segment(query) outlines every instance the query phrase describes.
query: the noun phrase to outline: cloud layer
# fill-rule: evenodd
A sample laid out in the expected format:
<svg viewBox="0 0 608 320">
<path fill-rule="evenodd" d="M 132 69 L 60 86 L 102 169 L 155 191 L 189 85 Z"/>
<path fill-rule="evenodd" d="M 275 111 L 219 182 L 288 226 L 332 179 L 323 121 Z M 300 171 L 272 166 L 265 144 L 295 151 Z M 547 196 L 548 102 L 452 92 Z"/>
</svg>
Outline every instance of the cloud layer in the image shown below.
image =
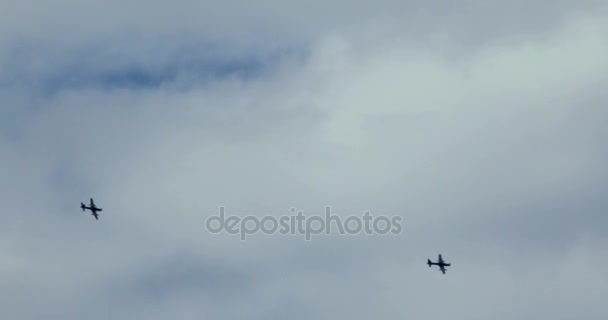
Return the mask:
<svg viewBox="0 0 608 320">
<path fill-rule="evenodd" d="M 338 319 L 452 318 L 457 319 L 606 319 L 603 297 L 608 293 L 608 281 L 602 276 L 607 240 L 606 166 L 608 55 L 606 5 L 599 1 L 493 1 L 437 2 L 383 1 L 372 4 L 337 1 L 240 3 L 160 2 L 8 2 L 0 15 L 0 178 L 1 284 L 0 316 L 4 319 Z M 209 234 L 204 221 L 223 205 L 233 215 L 286 215 L 293 206 L 310 215 L 323 215 L 325 205 L 341 216 L 372 214 L 402 215 L 404 230 L 399 236 L 320 236 L 307 243 L 301 236 L 256 235 L 243 242 L 237 236 Z M 424 264 L 441 252 L 453 265 L 445 276 Z M 97 222 L 77 207 L 91 196 L 104 210 Z"/>
</svg>

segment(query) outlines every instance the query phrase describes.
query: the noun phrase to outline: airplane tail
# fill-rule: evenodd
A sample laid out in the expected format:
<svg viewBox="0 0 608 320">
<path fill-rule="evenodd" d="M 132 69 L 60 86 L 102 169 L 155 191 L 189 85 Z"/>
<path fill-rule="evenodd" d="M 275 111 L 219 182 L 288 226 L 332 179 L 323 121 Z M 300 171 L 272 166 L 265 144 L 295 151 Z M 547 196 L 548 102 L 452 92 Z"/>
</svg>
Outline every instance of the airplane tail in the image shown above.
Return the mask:
<svg viewBox="0 0 608 320">
<path fill-rule="evenodd" d="M 428 260 L 427 258 L 427 263 L 430 268 L 432 264 L 432 263 L 429 258 Z"/>
<path fill-rule="evenodd" d="M 84 203 L 81 202 L 81 208 L 84 212 L 85 211 L 85 207 Z"/>
</svg>

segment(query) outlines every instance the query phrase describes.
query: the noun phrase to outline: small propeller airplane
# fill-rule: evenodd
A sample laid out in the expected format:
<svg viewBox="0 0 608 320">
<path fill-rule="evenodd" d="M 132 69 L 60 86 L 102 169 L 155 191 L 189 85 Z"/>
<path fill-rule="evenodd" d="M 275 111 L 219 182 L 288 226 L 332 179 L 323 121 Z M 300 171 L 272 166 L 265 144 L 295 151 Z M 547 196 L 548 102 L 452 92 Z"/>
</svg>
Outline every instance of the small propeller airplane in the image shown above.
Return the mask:
<svg viewBox="0 0 608 320">
<path fill-rule="evenodd" d="M 445 267 L 451 266 L 451 264 L 449 263 L 444 262 L 444 261 L 441 254 L 439 254 L 438 258 L 438 262 L 431 262 L 431 260 L 429 259 L 427 259 L 427 263 L 430 268 L 432 265 L 436 265 L 439 266 L 441 272 L 445 275 L 446 271 Z"/>
<path fill-rule="evenodd" d="M 92 198 L 90 198 L 90 205 L 88 206 L 81 202 L 81 208 L 84 212 L 87 209 L 91 211 L 91 214 L 96 218 L 94 219 L 98 220 L 98 211 L 102 211 L 102 208 L 97 208 Z"/>
</svg>

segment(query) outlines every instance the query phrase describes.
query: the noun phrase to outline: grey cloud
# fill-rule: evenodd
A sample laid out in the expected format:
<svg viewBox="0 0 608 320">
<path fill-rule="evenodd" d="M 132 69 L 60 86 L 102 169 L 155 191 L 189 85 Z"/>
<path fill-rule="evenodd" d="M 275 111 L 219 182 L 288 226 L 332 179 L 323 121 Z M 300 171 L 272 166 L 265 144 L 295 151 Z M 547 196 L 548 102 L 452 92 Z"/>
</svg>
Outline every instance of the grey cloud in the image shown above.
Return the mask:
<svg viewBox="0 0 608 320">
<path fill-rule="evenodd" d="M 582 18 L 601 18 L 607 9 L 602 1 L 501 1 L 467 2 L 456 5 L 450 1 L 432 1 L 388 1 L 365 3 L 348 1 L 316 2 L 304 1 L 288 3 L 273 1 L 255 4 L 239 1 L 228 4 L 182 1 L 170 4 L 135 1 L 98 4 L 91 2 L 75 3 L 71 1 L 56 2 L 51 6 L 32 1 L 15 3 L 2 13 L 2 31 L 0 38 L 4 49 L 0 60 L 3 73 L 0 84 L 14 86 L 15 81 L 29 84 L 44 80 L 44 88 L 51 91 L 63 85 L 84 86 L 91 82 L 101 82 L 101 86 L 138 83 L 156 86 L 179 79 L 241 70 L 247 74 L 269 56 L 301 50 L 330 33 L 356 35 L 359 49 L 381 45 L 386 41 L 402 43 L 450 55 L 459 54 L 469 55 L 485 45 L 520 39 L 538 39 Z"/>
<path fill-rule="evenodd" d="M 13 3 L 3 15 L 3 27 L 10 27 L 11 32 L 4 31 L 3 39 L 14 37 L 44 39 L 45 35 L 51 34 L 64 41 L 74 36 L 92 41 L 90 37 L 107 38 L 123 32 L 132 37 L 145 37 L 151 39 L 174 36 L 182 31 L 220 41 L 237 38 L 242 42 L 255 43 L 255 39 L 246 39 L 257 35 L 266 41 L 295 39 L 313 38 L 329 30 L 342 28 L 370 20 L 397 19 L 405 30 L 416 28 L 415 33 L 436 29 L 450 29 L 471 34 L 489 32 L 536 30 L 545 26 L 557 26 L 567 18 L 583 14 L 601 14 L 606 8 L 602 1 L 579 1 L 575 3 L 568 1 L 469 1 L 457 4 L 445 0 L 429 1 L 396 1 L 389 0 L 372 3 L 341 1 L 324 2 L 320 1 L 300 1 L 292 2 L 270 1 L 254 4 L 244 1 L 235 1 L 228 3 L 181 1 L 172 4 L 138 1 L 97 3 L 64 1 L 50 5 L 30 1 Z M 105 17 L 102 22 L 97 17 Z"/>
<path fill-rule="evenodd" d="M 71 74 L 66 66 L 83 66 L 97 74 L 128 74 L 130 65 L 139 63 L 149 72 L 196 59 L 200 49 L 174 49 L 203 37 L 218 40 L 219 55 L 248 49 L 223 61 L 247 61 L 295 43 L 296 52 L 283 52 L 263 65 L 264 71 L 249 79 L 218 73 L 211 82 L 200 83 L 186 77 L 182 88 L 162 86 L 138 90 L 120 85 L 111 91 L 99 86 L 66 87 L 52 95 L 39 94 L 35 82 L 2 78 L 0 153 L 1 284 L 3 297 L 0 314 L 4 318 L 121 319 L 211 318 L 216 319 L 322 319 L 351 318 L 560 319 L 574 315 L 596 320 L 607 317 L 602 299 L 608 288 L 603 272 L 606 238 L 606 138 L 606 24 L 600 20 L 602 2 L 532 2 L 524 9 L 518 1 L 444 6 L 432 1 L 425 10 L 399 14 L 402 8 L 419 4 L 395 2 L 376 7 L 336 2 L 320 5 L 266 3 L 247 12 L 216 5 L 216 15 L 184 1 L 172 11 L 152 2 L 140 13 L 134 1 L 123 7 L 73 5 L 68 20 L 45 30 L 35 23 L 60 21 L 59 5 L 20 13 L 38 22 L 27 25 L 15 19 L 1 19 L 3 25 L 17 27 L 2 33 L 4 44 L 21 37 L 38 45 L 34 51 L 44 62 L 39 68 L 26 59 L 8 72 L 19 79 L 35 79 L 39 75 Z M 307 242 L 298 237 L 255 235 L 244 243 L 232 236 L 207 234 L 203 221 L 224 205 L 232 214 L 285 215 L 293 205 L 309 214 L 321 214 L 327 205 L 338 215 L 397 214 L 403 216 L 404 234 L 390 237 L 330 236 Z M 451 28 L 445 49 L 459 51 L 458 39 L 482 41 L 472 55 L 453 56 L 399 32 L 404 29 L 424 34 L 423 23 L 436 23 L 434 31 Z M 84 63 L 73 63 L 74 53 L 86 46 L 77 41 L 93 29 L 100 37 L 87 37 L 92 49 L 111 43 L 128 55 L 113 62 L 108 52 Z M 93 196 L 104 210 L 98 222 L 80 210 L 77 203 Z M 423 264 L 440 252 L 454 265 L 445 276 Z M 282 27 L 266 49 L 264 33 L 249 46 L 233 44 L 262 29 L 272 30 Z M 58 34 L 89 19 L 92 13 L 114 18 Z M 148 26 L 140 47 L 121 44 Z M 3 54 L 0 65 L 10 67 L 19 58 Z M 171 34 L 183 37 L 155 52 Z M 385 24 L 375 25 L 375 17 L 386 17 Z M 211 31 L 200 25 L 225 26 Z M 180 21 L 165 19 L 179 12 Z M 57 56 L 44 57 L 54 49 Z"/>
</svg>

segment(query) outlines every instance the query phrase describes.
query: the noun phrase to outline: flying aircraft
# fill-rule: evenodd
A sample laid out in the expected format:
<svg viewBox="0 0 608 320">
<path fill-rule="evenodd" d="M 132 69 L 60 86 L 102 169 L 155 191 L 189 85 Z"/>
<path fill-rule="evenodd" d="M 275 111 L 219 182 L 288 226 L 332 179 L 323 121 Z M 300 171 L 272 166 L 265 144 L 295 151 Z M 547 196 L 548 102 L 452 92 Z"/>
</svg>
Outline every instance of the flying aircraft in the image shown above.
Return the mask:
<svg viewBox="0 0 608 320">
<path fill-rule="evenodd" d="M 436 265 L 439 266 L 440 270 L 444 275 L 446 271 L 445 267 L 451 266 L 451 264 L 449 263 L 445 263 L 443 259 L 441 254 L 439 254 L 438 258 L 438 262 L 431 262 L 431 260 L 429 259 L 427 259 L 427 263 L 430 268 L 432 265 Z"/>
<path fill-rule="evenodd" d="M 84 212 L 86 208 L 87 209 L 90 210 L 92 215 L 94 216 L 96 220 L 98 220 L 98 216 L 97 212 L 100 211 L 102 211 L 102 208 L 97 208 L 92 198 L 90 200 L 90 206 L 86 206 L 85 204 L 81 202 L 81 208 Z"/>
</svg>

